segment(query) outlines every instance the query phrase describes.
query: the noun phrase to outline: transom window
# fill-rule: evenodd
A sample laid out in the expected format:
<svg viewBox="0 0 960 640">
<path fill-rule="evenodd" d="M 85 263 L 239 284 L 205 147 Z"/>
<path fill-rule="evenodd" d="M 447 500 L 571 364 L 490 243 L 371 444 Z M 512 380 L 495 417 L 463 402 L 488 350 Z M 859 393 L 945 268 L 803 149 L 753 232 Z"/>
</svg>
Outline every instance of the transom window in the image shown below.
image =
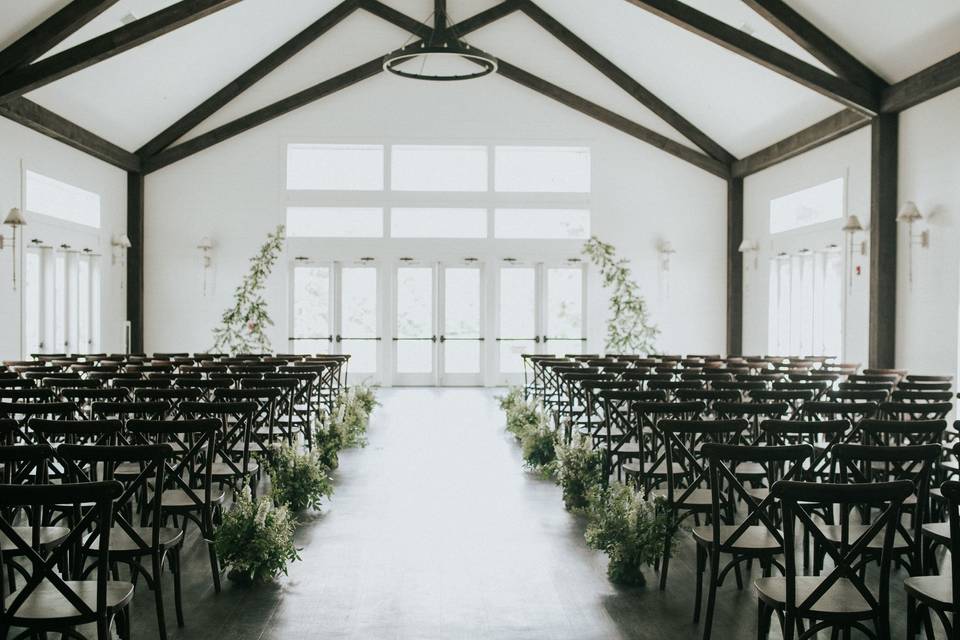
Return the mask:
<svg viewBox="0 0 960 640">
<path fill-rule="evenodd" d="M 287 233 L 289 237 L 338 238 L 581 240 L 590 236 L 591 159 L 588 147 L 461 144 L 406 144 L 384 145 L 360 144 L 289 144 L 286 149 Z"/>
<path fill-rule="evenodd" d="M 844 180 L 842 177 L 771 200 L 770 205 L 770 234 L 780 233 L 841 218 L 844 214 Z"/>
</svg>

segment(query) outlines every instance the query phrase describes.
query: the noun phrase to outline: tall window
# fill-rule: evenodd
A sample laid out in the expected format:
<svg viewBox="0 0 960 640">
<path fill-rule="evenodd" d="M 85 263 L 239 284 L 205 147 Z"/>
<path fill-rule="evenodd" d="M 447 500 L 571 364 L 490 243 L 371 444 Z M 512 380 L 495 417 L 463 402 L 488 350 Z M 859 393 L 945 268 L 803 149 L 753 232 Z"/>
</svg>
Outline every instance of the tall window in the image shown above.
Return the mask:
<svg viewBox="0 0 960 640">
<path fill-rule="evenodd" d="M 842 293 L 843 280 L 842 255 L 838 250 L 817 252 L 805 251 L 794 254 L 782 254 L 770 260 L 768 350 L 771 355 L 816 355 L 841 357 L 842 339 Z"/>
</svg>

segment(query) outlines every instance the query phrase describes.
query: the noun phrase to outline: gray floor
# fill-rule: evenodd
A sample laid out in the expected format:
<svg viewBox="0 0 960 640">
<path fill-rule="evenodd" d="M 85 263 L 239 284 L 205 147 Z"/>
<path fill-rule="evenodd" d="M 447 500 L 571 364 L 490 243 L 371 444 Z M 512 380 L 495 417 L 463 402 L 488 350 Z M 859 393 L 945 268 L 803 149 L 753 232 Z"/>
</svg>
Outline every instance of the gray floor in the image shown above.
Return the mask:
<svg viewBox="0 0 960 640">
<path fill-rule="evenodd" d="M 166 598 L 172 638 L 404 638 L 604 639 L 611 638 L 666 639 L 699 637 L 702 629 L 691 622 L 693 599 L 693 544 L 685 537 L 671 568 L 668 590 L 663 594 L 654 587 L 620 590 L 606 581 L 606 557 L 587 549 L 583 541 L 583 522 L 564 511 L 558 487 L 522 471 L 519 448 L 503 430 L 503 419 L 488 389 L 413 389 L 380 391 L 383 404 L 373 415 L 369 447 L 344 453 L 336 477 L 336 494 L 320 513 L 309 515 L 297 535 L 304 559 L 274 584 L 245 589 L 227 582 L 222 593 L 214 594 L 205 557 L 192 536 L 185 560 L 186 627 L 176 629 L 170 592 Z M 732 584 L 720 589 L 714 639 L 755 638 L 755 602 L 750 587 L 739 593 Z M 152 593 L 142 588 L 135 597 L 134 638 L 157 638 Z M 893 637 L 904 638 L 902 624 L 895 624 Z M 892 589 L 901 604 L 899 578 Z"/>
</svg>

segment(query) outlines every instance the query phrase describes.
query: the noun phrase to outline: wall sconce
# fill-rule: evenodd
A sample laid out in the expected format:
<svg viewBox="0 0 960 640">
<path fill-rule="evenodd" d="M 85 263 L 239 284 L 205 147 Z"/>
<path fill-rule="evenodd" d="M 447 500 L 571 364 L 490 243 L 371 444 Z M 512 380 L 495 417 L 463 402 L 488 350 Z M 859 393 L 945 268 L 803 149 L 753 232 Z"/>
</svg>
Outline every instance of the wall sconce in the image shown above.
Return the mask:
<svg viewBox="0 0 960 640">
<path fill-rule="evenodd" d="M 759 242 L 757 240 L 744 238 L 737 249 L 741 254 L 754 253 L 754 270 L 758 267 Z"/>
<path fill-rule="evenodd" d="M 197 247 L 202 253 L 203 278 L 202 295 L 207 296 L 207 275 L 212 262 L 211 252 L 214 246 L 213 240 L 206 236 L 201 238 L 201 239 Z"/>
<path fill-rule="evenodd" d="M 847 219 L 841 230 L 847 236 L 848 242 L 847 250 L 848 254 L 848 294 L 852 291 L 853 276 L 854 270 L 853 262 L 854 250 L 854 235 L 866 231 L 856 214 L 849 214 Z M 866 241 L 865 239 L 860 242 L 860 256 L 866 256 Z"/>
<path fill-rule="evenodd" d="M 661 271 L 668 272 L 670 268 L 670 256 L 676 252 L 670 241 L 661 239 L 657 245 L 657 249 L 660 260 Z"/>
<path fill-rule="evenodd" d="M 11 208 L 3 223 L 3 224 L 12 228 L 12 235 L 11 244 L 13 264 L 13 289 L 16 290 L 17 281 L 16 276 L 17 258 L 16 254 L 17 242 L 17 228 L 26 225 L 26 221 L 19 208 Z M 0 250 L 4 249 L 5 237 L 0 233 Z"/>
<path fill-rule="evenodd" d="M 913 224 L 918 221 L 924 218 L 913 201 L 907 201 L 901 207 L 896 218 L 896 222 L 908 225 L 908 259 L 909 263 L 908 276 L 908 281 L 912 286 L 913 258 L 913 248 L 914 244 L 918 244 L 923 248 L 929 248 L 929 230 L 925 230 L 915 235 L 913 231 Z"/>
<path fill-rule="evenodd" d="M 133 246 L 127 234 L 114 234 L 111 240 L 112 254 L 112 264 L 115 265 L 119 263 L 122 267 L 125 267 L 127 250 Z M 121 290 L 125 288 L 126 269 L 124 268 L 121 274 Z"/>
</svg>

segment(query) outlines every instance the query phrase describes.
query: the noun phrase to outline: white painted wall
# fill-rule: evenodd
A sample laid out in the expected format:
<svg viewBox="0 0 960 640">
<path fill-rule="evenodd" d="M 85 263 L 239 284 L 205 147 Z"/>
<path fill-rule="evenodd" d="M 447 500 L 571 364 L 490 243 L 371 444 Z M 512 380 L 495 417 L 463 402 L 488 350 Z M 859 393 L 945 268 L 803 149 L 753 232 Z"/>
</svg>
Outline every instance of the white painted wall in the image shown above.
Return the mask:
<svg viewBox="0 0 960 640">
<path fill-rule="evenodd" d="M 913 283 L 908 282 L 910 253 L 907 228 L 902 225 L 898 232 L 897 365 L 920 373 L 956 374 L 958 367 L 958 307 L 960 303 L 960 88 L 903 112 L 900 117 L 899 202 L 913 200 L 926 219 L 914 225 L 914 234 L 930 230 L 930 246 L 926 249 L 913 245 Z"/>
<path fill-rule="evenodd" d="M 121 290 L 121 267 L 110 265 L 110 238 L 113 233 L 126 233 L 126 177 L 124 172 L 69 147 L 5 119 L 0 119 L 0 222 L 12 206 L 21 206 L 21 166 L 101 195 L 101 229 L 95 235 L 91 249 L 100 254 L 103 277 L 101 303 L 102 351 L 122 351 L 124 347 L 125 292 Z M 12 256 L 9 244 L 0 254 L 0 359 L 19 359 L 21 355 L 21 285 L 15 292 L 12 287 Z M 87 234 L 87 228 L 60 222 L 40 219 L 27 213 L 27 226 L 18 233 L 17 266 L 18 280 L 22 273 L 23 243 L 38 237 L 53 247 L 67 241 L 75 246 L 78 231 Z M 9 239 L 10 229 L 4 226 L 0 231 Z"/>
<path fill-rule="evenodd" d="M 755 263 L 753 254 L 744 255 L 744 326 L 743 347 L 746 354 L 765 354 L 768 350 L 769 261 L 780 250 L 791 252 L 804 248 L 821 249 L 829 242 L 842 245 L 847 256 L 847 240 L 841 231 L 844 220 L 838 220 L 772 236 L 769 232 L 769 212 L 770 200 L 840 177 L 845 177 L 846 198 L 845 213 L 855 213 L 866 228 L 870 223 L 870 130 L 865 128 L 746 178 L 744 185 L 744 237 L 757 240 L 760 246 Z M 860 266 L 861 274 L 853 276 L 852 285 L 845 288 L 845 336 L 843 360 L 849 362 L 866 363 L 868 346 L 867 323 L 868 315 L 869 255 L 860 255 L 860 244 L 867 234 L 857 234 L 852 263 L 846 257 L 845 274 Z"/>
<path fill-rule="evenodd" d="M 209 349 L 211 332 L 253 254 L 268 231 L 284 219 L 283 158 L 285 142 L 349 141 L 446 143 L 450 141 L 590 145 L 593 159 L 593 233 L 616 246 L 629 259 L 663 333 L 658 345 L 663 351 L 723 352 L 725 329 L 725 182 L 499 77 L 464 83 L 417 83 L 381 75 L 148 176 L 146 186 L 145 348 L 149 351 Z M 270 333 L 276 349 L 287 348 L 287 270 L 282 263 L 270 279 L 268 299 L 276 325 Z M 590 279 L 588 327 L 591 350 L 601 350 L 607 301 L 595 276 Z M 201 260 L 195 244 L 206 234 L 215 240 L 211 289 L 205 298 L 201 293 Z M 442 241 L 405 245 L 394 242 L 393 256 L 412 248 L 419 259 L 429 250 L 461 256 L 471 247 Z M 359 246 L 347 241 L 327 241 L 312 246 L 329 257 L 361 257 Z M 669 274 L 660 274 L 655 244 L 660 237 L 670 240 L 676 249 Z M 521 242 L 503 255 L 538 257 L 540 250 Z M 556 257 L 576 255 L 578 243 L 557 244 Z"/>
</svg>

